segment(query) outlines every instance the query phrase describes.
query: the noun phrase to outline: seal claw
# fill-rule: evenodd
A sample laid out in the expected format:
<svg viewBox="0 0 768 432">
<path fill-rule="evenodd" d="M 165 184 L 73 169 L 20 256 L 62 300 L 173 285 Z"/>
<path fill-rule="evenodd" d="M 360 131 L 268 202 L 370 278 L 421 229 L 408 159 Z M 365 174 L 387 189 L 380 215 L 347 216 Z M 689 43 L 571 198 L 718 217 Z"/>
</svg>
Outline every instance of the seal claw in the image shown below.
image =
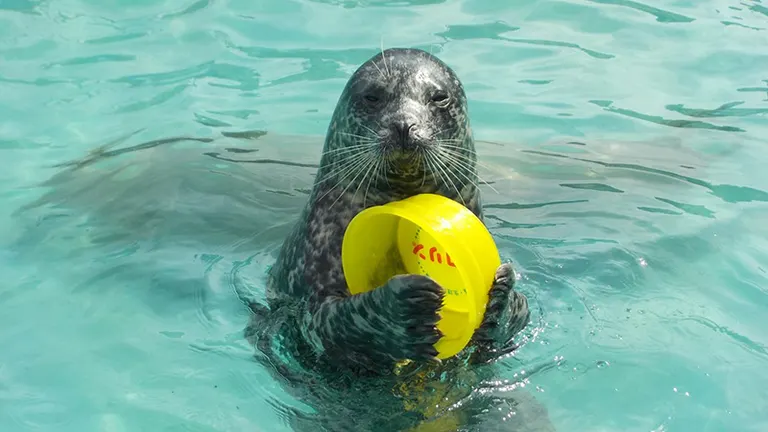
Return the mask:
<svg viewBox="0 0 768 432">
<path fill-rule="evenodd" d="M 496 270 L 493 283 L 489 293 L 489 298 L 483 321 L 473 336 L 472 343 L 483 348 L 482 355 L 486 357 L 491 354 L 498 356 L 518 348 L 513 342 L 513 338 L 526 326 L 530 319 L 530 312 L 526 296 L 513 288 L 516 280 L 514 266 L 510 263 L 503 263 Z"/>
<path fill-rule="evenodd" d="M 401 342 L 402 354 L 405 358 L 422 359 L 437 356 L 437 351 L 433 346 L 442 336 L 442 332 L 435 326 L 440 318 L 439 313 L 443 306 L 445 291 L 439 284 L 427 276 L 417 275 L 399 275 L 392 278 L 388 285 L 392 287 L 396 299 L 395 313 L 390 324 L 394 329 L 401 328 L 401 331 L 394 330 L 406 337 Z"/>
</svg>

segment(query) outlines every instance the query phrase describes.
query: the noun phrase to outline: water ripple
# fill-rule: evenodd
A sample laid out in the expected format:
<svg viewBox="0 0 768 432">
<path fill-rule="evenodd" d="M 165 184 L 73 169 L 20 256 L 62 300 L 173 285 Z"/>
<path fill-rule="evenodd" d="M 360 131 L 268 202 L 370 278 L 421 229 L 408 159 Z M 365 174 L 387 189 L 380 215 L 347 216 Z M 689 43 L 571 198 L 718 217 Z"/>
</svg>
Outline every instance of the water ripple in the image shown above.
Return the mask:
<svg viewBox="0 0 768 432">
<path fill-rule="evenodd" d="M 111 62 L 130 62 L 136 60 L 136 56 L 132 55 L 104 54 L 84 57 L 78 57 L 53 63 L 45 64 L 41 66 L 43 69 L 47 69 L 64 66 L 75 66 Z"/>
<path fill-rule="evenodd" d="M 710 123 L 693 120 L 679 120 L 667 119 L 660 116 L 654 116 L 638 112 L 633 110 L 621 108 L 617 108 L 613 106 L 613 101 L 599 100 L 588 101 L 602 108 L 606 111 L 654 123 L 661 125 L 679 128 L 688 128 L 709 129 L 730 132 L 747 132 L 743 129 L 732 126 L 720 126 Z"/>
<path fill-rule="evenodd" d="M 748 8 L 750 10 L 768 17 L 768 7 L 759 4 L 760 0 L 753 0 L 753 3 L 747 4 L 745 4 Z"/>
<path fill-rule="evenodd" d="M 125 32 L 120 34 L 95 38 L 87 39 L 82 42 L 86 44 L 101 45 L 124 42 L 149 36 L 149 33 L 145 32 Z"/>
<path fill-rule="evenodd" d="M 766 82 L 765 1 L 553 0 L 512 2 L 477 0 L 110 1 L 0 0 L 0 101 L 1 229 L 0 346 L 6 347 L 0 367 L 0 423 L 19 429 L 117 430 L 318 430 L 320 422 L 350 429 L 365 423 L 393 430 L 400 419 L 382 417 L 383 391 L 336 393 L 313 375 L 302 382 L 271 374 L 242 334 L 250 312 L 241 305 L 241 294 L 264 301 L 265 275 L 311 188 L 330 115 L 346 79 L 359 64 L 386 46 L 411 46 L 430 50 L 457 70 L 466 85 L 473 125 L 478 141 L 483 174 L 496 191 L 483 187 L 487 219 L 502 256 L 518 268 L 517 288 L 528 296 L 533 320 L 520 336 L 521 348 L 492 365 L 469 396 L 458 398 L 457 411 L 472 406 L 494 420 L 490 426 L 509 426 L 512 394 L 535 395 L 561 430 L 766 430 L 763 397 L 768 350 L 763 323 L 768 305 L 765 156 Z M 520 415 L 546 416 L 523 407 Z"/>
<path fill-rule="evenodd" d="M 524 150 L 524 152 L 529 153 L 552 157 L 576 160 L 613 168 L 617 168 L 641 171 L 676 179 L 708 189 L 716 196 L 724 201 L 733 203 L 758 201 L 759 202 L 768 202 L 768 192 L 750 187 L 725 184 L 712 184 L 706 181 L 672 172 L 654 168 L 645 167 L 641 165 L 624 163 L 614 163 L 588 159 L 553 153 L 530 150 Z"/>
<path fill-rule="evenodd" d="M 357 8 L 378 8 L 382 7 L 403 8 L 410 6 L 420 6 L 435 5 L 444 3 L 448 0 L 307 0 L 312 2 L 331 5 L 335 6 L 339 6 L 350 9 Z"/>
<path fill-rule="evenodd" d="M 190 15 L 203 10 L 210 6 L 213 2 L 213 0 L 198 0 L 178 12 L 166 13 L 159 15 L 159 19 L 173 19 L 180 18 L 186 15 Z"/>
<path fill-rule="evenodd" d="M 470 25 L 449 25 L 445 31 L 434 34 L 448 41 L 455 40 L 478 39 L 488 39 L 530 45 L 570 48 L 576 49 L 581 51 L 592 57 L 599 59 L 610 59 L 615 57 L 614 55 L 600 52 L 582 47 L 576 43 L 549 40 L 518 38 L 512 38 L 501 35 L 505 33 L 517 31 L 521 28 L 510 26 L 503 22 L 497 21 L 484 24 Z"/>
<path fill-rule="evenodd" d="M 42 0 L 3 0 L 0 4 L 0 10 L 4 10 L 14 12 L 18 12 L 28 14 L 39 15 L 38 7 L 41 1 Z"/>
<path fill-rule="evenodd" d="M 117 107 L 114 111 L 115 114 L 127 113 L 147 109 L 147 108 L 161 105 L 175 98 L 183 93 L 187 89 L 188 85 L 178 85 L 160 92 L 148 99 L 141 101 L 133 102 Z"/>
<path fill-rule="evenodd" d="M 703 316 L 691 316 L 693 317 L 681 318 L 680 321 L 691 321 L 704 326 L 715 332 L 728 336 L 742 348 L 762 356 L 764 360 L 768 360 L 768 347 L 762 345 L 734 331 L 726 326 L 720 325 L 710 319 Z"/>
<path fill-rule="evenodd" d="M 589 190 L 602 192 L 621 193 L 625 192 L 621 190 L 606 184 L 598 183 L 563 183 L 559 186 L 568 188 Z"/>
<path fill-rule="evenodd" d="M 735 108 L 738 106 L 743 104 L 743 101 L 737 101 L 735 102 L 727 103 L 713 109 L 702 109 L 686 108 L 681 104 L 672 104 L 665 106 L 668 110 L 692 117 L 739 117 L 756 115 L 768 113 L 768 108 Z"/>
<path fill-rule="evenodd" d="M 640 11 L 655 16 L 658 22 L 667 23 L 689 23 L 695 21 L 695 19 L 690 17 L 650 6 L 642 3 L 629 0 L 587 0 L 594 3 L 626 7 Z"/>
<path fill-rule="evenodd" d="M 555 205 L 570 204 L 585 203 L 590 201 L 586 200 L 569 200 L 567 201 L 558 201 L 538 203 L 523 204 L 515 203 L 493 204 L 488 204 L 484 206 L 484 208 L 499 209 L 529 209 L 538 208 Z"/>
<path fill-rule="evenodd" d="M 705 217 L 706 218 L 715 219 L 715 213 L 702 205 L 696 205 L 688 204 L 677 201 L 670 199 L 659 197 L 655 197 L 655 199 L 668 204 L 674 207 L 679 209 L 688 214 Z"/>
<path fill-rule="evenodd" d="M 766 30 L 763 28 L 749 26 L 741 23 L 730 21 L 724 20 L 720 22 L 726 26 L 736 26 L 752 30 L 759 31 Z"/>
</svg>

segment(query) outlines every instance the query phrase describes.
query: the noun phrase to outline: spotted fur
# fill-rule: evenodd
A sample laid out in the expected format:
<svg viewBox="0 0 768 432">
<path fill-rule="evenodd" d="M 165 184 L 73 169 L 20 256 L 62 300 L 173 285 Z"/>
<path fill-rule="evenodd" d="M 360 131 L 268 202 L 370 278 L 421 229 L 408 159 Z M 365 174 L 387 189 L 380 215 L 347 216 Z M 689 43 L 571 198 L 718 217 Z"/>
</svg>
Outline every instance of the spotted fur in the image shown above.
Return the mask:
<svg viewBox="0 0 768 432">
<path fill-rule="evenodd" d="M 350 296 L 341 265 L 341 244 L 346 227 L 354 216 L 365 208 L 403 199 L 421 193 L 435 193 L 460 202 L 482 219 L 481 198 L 478 188 L 474 144 L 463 86 L 453 70 L 432 55 L 416 49 L 389 49 L 368 60 L 350 78 L 340 97 L 328 129 L 317 177 L 308 201 L 294 229 L 283 245 L 269 278 L 267 296 L 270 308 L 288 310 L 302 340 L 315 360 L 324 360 L 337 366 L 369 371 L 390 369 L 399 360 L 433 360 L 437 353 L 432 345 L 442 336 L 436 326 L 444 295 L 442 287 L 428 277 L 417 275 L 397 275 L 383 285 L 367 293 Z M 514 290 L 514 271 L 511 264 L 503 264 L 497 271 L 484 320 L 471 342 L 480 354 L 497 353 L 508 349 L 515 334 L 526 325 L 529 315 L 526 297 Z"/>
</svg>

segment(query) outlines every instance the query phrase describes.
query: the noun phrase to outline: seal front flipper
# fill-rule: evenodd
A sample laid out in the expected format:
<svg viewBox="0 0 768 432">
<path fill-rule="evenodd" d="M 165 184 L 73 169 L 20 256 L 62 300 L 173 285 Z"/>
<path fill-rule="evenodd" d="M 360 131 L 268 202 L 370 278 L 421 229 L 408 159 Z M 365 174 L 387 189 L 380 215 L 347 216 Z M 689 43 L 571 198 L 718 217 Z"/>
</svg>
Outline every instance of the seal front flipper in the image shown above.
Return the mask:
<svg viewBox="0 0 768 432">
<path fill-rule="evenodd" d="M 472 361 L 484 362 L 514 350 L 517 346 L 513 342 L 514 337 L 526 326 L 530 318 L 530 314 L 527 297 L 514 289 L 515 279 L 515 272 L 512 263 L 503 263 L 496 271 L 492 287 L 489 292 L 489 298 L 483 321 L 473 336 L 471 343 L 478 348 Z"/>
<path fill-rule="evenodd" d="M 369 368 L 373 364 L 388 367 L 402 359 L 421 360 L 435 359 L 437 352 L 433 345 L 443 336 L 436 327 L 445 294 L 441 286 L 428 277 L 419 275 L 399 275 L 391 278 L 382 286 L 364 293 L 346 297 L 329 297 L 316 304 L 309 304 L 307 318 L 308 322 L 304 329 L 307 339 L 312 342 L 317 352 L 332 357 L 335 363 L 342 360 Z"/>
</svg>

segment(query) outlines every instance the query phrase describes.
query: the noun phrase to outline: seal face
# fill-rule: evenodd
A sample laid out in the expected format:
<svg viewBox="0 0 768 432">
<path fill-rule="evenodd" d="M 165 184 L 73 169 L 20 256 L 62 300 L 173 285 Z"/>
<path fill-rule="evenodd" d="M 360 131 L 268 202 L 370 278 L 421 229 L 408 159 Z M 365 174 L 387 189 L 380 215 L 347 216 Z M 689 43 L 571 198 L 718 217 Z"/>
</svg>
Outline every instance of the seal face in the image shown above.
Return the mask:
<svg viewBox="0 0 768 432">
<path fill-rule="evenodd" d="M 463 204 L 482 220 L 481 200 L 477 183 L 476 158 L 465 93 L 462 84 L 452 69 L 425 51 L 413 49 L 389 49 L 369 59 L 354 72 L 340 96 L 328 129 L 318 174 L 308 201 L 295 227 L 283 245 L 268 281 L 267 294 L 270 309 L 287 311 L 314 360 L 325 360 L 337 367 L 368 371 L 390 370 L 396 362 L 407 359 L 416 361 L 434 359 L 437 353 L 433 346 L 442 335 L 436 327 L 444 295 L 444 289 L 426 275 L 397 275 L 378 288 L 362 294 L 350 296 L 341 265 L 341 246 L 345 229 L 353 217 L 363 209 L 424 193 L 439 194 Z M 483 322 L 470 343 L 480 353 L 509 351 L 513 337 L 529 320 L 527 299 L 513 289 L 515 277 L 511 264 L 503 264 L 497 271 Z"/>
</svg>

